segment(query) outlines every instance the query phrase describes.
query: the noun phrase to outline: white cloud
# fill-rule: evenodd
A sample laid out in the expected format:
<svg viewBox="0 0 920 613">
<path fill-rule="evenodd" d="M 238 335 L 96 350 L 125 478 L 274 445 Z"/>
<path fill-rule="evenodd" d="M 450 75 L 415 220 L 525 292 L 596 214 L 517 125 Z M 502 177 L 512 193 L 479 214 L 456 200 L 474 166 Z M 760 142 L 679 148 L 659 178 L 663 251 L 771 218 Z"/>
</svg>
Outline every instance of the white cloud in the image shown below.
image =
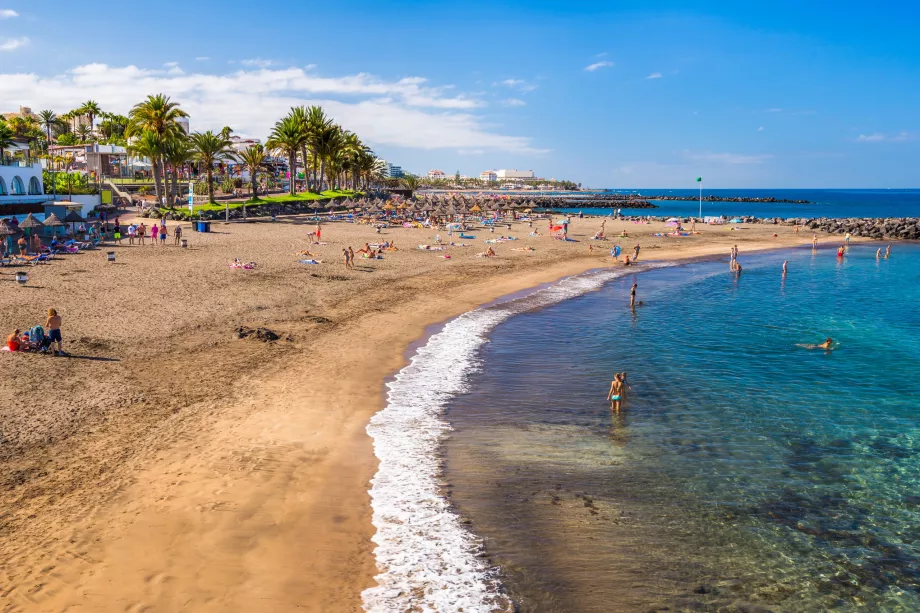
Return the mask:
<svg viewBox="0 0 920 613">
<path fill-rule="evenodd" d="M 13 51 L 29 44 L 30 40 L 26 37 L 21 37 L 17 38 L 0 39 L 0 51 Z"/>
<path fill-rule="evenodd" d="M 607 56 L 608 54 L 607 52 L 603 52 L 595 55 L 595 58 L 602 58 Z"/>
<path fill-rule="evenodd" d="M 335 77 L 323 77 L 299 68 L 241 70 L 222 75 L 200 73 L 172 74 L 170 70 L 88 64 L 58 75 L 49 77 L 23 73 L 0 73 L 0 108 L 17 108 L 20 104 L 37 108 L 68 109 L 89 98 L 97 100 L 104 109 L 125 114 L 138 101 L 150 93 L 162 92 L 180 103 L 189 114 L 194 130 L 218 129 L 228 124 L 241 134 L 265 138 L 275 121 L 297 105 L 320 105 L 339 123 L 362 136 L 371 145 L 385 145 L 424 149 L 488 149 L 533 154 L 547 152 L 534 146 L 530 138 L 503 134 L 470 111 L 482 105 L 482 101 L 463 95 L 447 95 L 444 87 L 429 86 L 424 78 L 418 77 L 389 81 L 364 73 Z"/>
<path fill-rule="evenodd" d="M 610 61 L 600 61 L 587 66 L 583 69 L 586 71 L 593 72 L 597 70 L 605 67 L 609 67 L 614 65 L 614 63 Z"/>
<path fill-rule="evenodd" d="M 492 84 L 508 87 L 526 93 L 537 89 L 537 86 L 520 79 L 506 79 L 498 83 Z"/>
<path fill-rule="evenodd" d="M 918 134 L 905 131 L 902 131 L 894 134 L 888 134 L 877 132 L 866 135 L 866 134 L 859 135 L 855 140 L 858 142 L 868 143 L 887 142 L 905 142 L 917 140 L 920 136 Z"/>
<path fill-rule="evenodd" d="M 525 106 L 526 102 L 520 99 L 512 98 L 508 98 L 502 102 L 505 106 L 514 107 L 518 107 Z"/>
<path fill-rule="evenodd" d="M 10 19 L 18 17 L 19 13 L 14 10 L 10 9 L 0 9 L 0 19 Z"/>
<path fill-rule="evenodd" d="M 210 60 L 210 57 L 208 56 L 196 56 L 195 59 L 197 61 L 206 61 Z"/>
<path fill-rule="evenodd" d="M 169 68 L 176 67 L 178 66 L 178 62 L 174 61 L 170 61 L 172 62 L 167 62 L 163 64 L 163 66 Z"/>
<path fill-rule="evenodd" d="M 687 158 L 696 162 L 707 162 L 720 164 L 733 165 L 760 164 L 773 158 L 773 154 L 749 154 L 727 153 L 691 152 L 688 151 L 683 153 Z"/>
<path fill-rule="evenodd" d="M 272 65 L 272 61 L 259 58 L 253 58 L 251 59 L 245 59 L 240 61 L 240 65 L 241 64 L 248 67 L 253 67 L 266 68 L 271 65 Z"/>
<path fill-rule="evenodd" d="M 652 73 L 645 78 L 649 80 L 654 79 L 658 79 L 662 78 L 662 74 L 659 72 L 654 72 Z"/>
<path fill-rule="evenodd" d="M 760 126 L 757 128 L 757 132 L 761 132 L 765 131 L 765 130 L 764 126 Z"/>
</svg>

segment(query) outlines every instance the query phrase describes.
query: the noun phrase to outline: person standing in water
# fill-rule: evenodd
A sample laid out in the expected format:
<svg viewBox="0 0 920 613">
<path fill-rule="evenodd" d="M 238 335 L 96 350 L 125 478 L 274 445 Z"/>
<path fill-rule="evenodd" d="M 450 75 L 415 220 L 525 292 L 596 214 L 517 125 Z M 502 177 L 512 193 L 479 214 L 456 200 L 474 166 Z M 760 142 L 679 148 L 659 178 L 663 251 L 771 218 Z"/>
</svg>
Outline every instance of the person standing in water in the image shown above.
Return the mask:
<svg viewBox="0 0 920 613">
<path fill-rule="evenodd" d="M 876 259 L 879 260 L 881 259 L 881 248 L 878 248 L 876 254 Z"/>
<path fill-rule="evenodd" d="M 788 261 L 784 261 L 782 268 L 782 275 L 785 276 L 787 275 L 788 269 Z"/>
<path fill-rule="evenodd" d="M 637 261 L 639 256 L 640 248 L 639 242 L 638 244 L 637 242 L 634 249 L 634 253 L 633 262 Z"/>
<path fill-rule="evenodd" d="M 813 242 L 812 240 L 813 249 L 816 250 L 818 246 L 818 238 L 816 234 L 813 234 Z"/>
<path fill-rule="evenodd" d="M 607 399 L 611 404 L 611 410 L 616 413 L 620 412 L 621 405 L 624 392 L 624 385 L 621 379 L 621 374 L 616 372 L 612 381 L 610 389 L 608 393 Z"/>
<path fill-rule="evenodd" d="M 635 282 L 631 287 L 630 296 L 630 306 L 631 308 L 635 308 L 636 300 L 636 291 L 638 286 Z"/>
<path fill-rule="evenodd" d="M 890 256 L 891 250 L 891 245 L 889 244 L 886 249 L 885 253 L 885 257 L 887 260 Z"/>
</svg>

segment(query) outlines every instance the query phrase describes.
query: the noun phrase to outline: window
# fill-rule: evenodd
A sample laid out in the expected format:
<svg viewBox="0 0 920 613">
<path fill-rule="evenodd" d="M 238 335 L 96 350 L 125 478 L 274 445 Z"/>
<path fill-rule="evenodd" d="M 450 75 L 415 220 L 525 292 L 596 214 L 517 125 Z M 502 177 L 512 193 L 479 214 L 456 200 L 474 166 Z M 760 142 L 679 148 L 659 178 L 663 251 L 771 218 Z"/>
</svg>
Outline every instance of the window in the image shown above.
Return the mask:
<svg viewBox="0 0 920 613">
<path fill-rule="evenodd" d="M 37 177 L 33 176 L 29 182 L 29 195 L 42 195 L 42 189 L 41 184 Z"/>
<path fill-rule="evenodd" d="M 11 183 L 11 195 L 25 195 L 25 189 L 22 181 L 20 177 L 14 176 Z"/>
<path fill-rule="evenodd" d="M 0 195 L 8 195 L 7 193 L 6 184 L 2 177 L 0 177 Z"/>
</svg>

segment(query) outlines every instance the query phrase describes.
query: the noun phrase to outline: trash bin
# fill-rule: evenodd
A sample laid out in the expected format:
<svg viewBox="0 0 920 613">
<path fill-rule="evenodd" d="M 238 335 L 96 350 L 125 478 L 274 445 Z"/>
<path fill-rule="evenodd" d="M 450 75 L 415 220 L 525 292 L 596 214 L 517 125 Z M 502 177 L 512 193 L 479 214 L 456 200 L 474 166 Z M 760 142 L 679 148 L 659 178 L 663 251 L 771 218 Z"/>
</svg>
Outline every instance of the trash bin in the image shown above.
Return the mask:
<svg viewBox="0 0 920 613">
<path fill-rule="evenodd" d="M 199 228 L 199 232 L 210 232 L 211 225 L 211 221 L 200 221 L 198 222 Z"/>
<path fill-rule="evenodd" d="M 181 239 L 181 248 L 187 248 L 188 246 L 188 244 L 187 239 L 183 239 L 185 238 Z"/>
<path fill-rule="evenodd" d="M 108 252 L 107 253 L 107 260 L 114 263 L 116 260 L 115 252 L 114 251 L 110 251 Z"/>
<path fill-rule="evenodd" d="M 20 272 L 15 272 L 15 279 L 17 283 L 21 285 L 25 285 L 28 280 L 28 276 L 26 272 Z"/>
</svg>

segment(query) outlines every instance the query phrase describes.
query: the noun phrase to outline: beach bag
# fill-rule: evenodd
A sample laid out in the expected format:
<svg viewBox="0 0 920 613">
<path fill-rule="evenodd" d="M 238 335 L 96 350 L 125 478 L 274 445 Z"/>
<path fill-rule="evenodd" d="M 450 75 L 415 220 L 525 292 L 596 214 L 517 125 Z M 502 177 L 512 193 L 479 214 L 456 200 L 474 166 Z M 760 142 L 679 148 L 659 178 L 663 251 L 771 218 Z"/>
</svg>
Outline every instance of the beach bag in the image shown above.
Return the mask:
<svg viewBox="0 0 920 613">
<path fill-rule="evenodd" d="M 43 327 L 38 325 L 32 327 L 29 331 L 29 335 L 30 341 L 34 344 L 39 344 L 45 339 L 45 335 Z"/>
</svg>

